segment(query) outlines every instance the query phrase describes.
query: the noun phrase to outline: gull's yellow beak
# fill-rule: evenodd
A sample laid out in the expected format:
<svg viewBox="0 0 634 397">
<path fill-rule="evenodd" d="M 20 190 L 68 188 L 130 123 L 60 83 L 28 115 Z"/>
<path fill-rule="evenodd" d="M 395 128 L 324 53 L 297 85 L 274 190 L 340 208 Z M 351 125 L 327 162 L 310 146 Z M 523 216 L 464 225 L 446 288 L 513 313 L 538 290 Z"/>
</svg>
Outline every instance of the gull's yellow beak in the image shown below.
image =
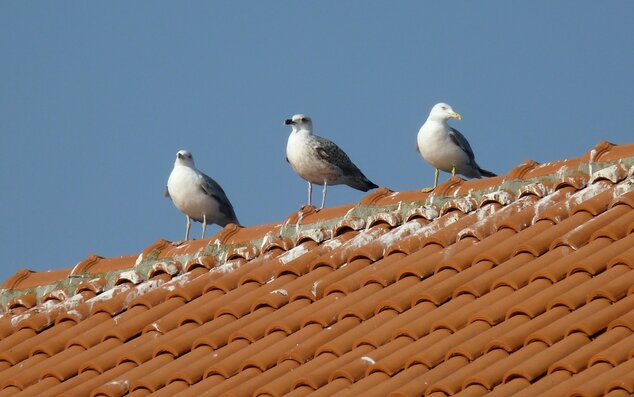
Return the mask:
<svg viewBox="0 0 634 397">
<path fill-rule="evenodd" d="M 454 112 L 450 114 L 451 117 L 457 119 L 457 120 L 461 120 L 461 115 L 455 112 Z"/>
</svg>

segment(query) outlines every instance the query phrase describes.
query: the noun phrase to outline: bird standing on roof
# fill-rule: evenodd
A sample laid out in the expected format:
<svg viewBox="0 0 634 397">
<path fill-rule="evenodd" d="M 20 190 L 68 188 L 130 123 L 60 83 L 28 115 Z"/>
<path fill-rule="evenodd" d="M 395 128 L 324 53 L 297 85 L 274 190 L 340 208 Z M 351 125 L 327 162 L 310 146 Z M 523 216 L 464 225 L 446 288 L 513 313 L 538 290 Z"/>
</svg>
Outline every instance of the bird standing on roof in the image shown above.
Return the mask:
<svg viewBox="0 0 634 397">
<path fill-rule="evenodd" d="M 308 205 L 312 205 L 312 184 L 323 185 L 322 203 L 320 208 L 324 208 L 328 185 L 344 184 L 364 192 L 379 187 L 369 180 L 350 159 L 346 153 L 330 140 L 312 134 L 312 121 L 307 115 L 297 114 L 290 119 L 285 120 L 284 124 L 293 126 L 287 143 L 286 158 L 295 172 L 308 182 Z"/>
<path fill-rule="evenodd" d="M 470 178 L 493 177 L 497 175 L 480 167 L 476 162 L 474 153 L 467 139 L 457 130 L 448 125 L 447 121 L 451 118 L 460 120 L 461 116 L 453 110 L 451 106 L 445 103 L 439 103 L 434 105 L 427 119 L 420 129 L 417 136 L 417 150 L 427 162 L 435 168 L 434 187 L 422 190 L 430 191 L 436 188 L 440 169 L 453 175 L 460 174 Z"/>
<path fill-rule="evenodd" d="M 184 213 L 187 218 L 187 226 L 185 240 L 188 240 L 192 220 L 203 223 L 202 238 L 204 238 L 207 224 L 214 223 L 223 227 L 230 223 L 239 224 L 232 205 L 220 185 L 208 176 L 196 169 L 192 154 L 184 149 L 177 152 L 174 167 L 169 177 L 165 195 L 171 199 L 178 210 Z"/>
</svg>

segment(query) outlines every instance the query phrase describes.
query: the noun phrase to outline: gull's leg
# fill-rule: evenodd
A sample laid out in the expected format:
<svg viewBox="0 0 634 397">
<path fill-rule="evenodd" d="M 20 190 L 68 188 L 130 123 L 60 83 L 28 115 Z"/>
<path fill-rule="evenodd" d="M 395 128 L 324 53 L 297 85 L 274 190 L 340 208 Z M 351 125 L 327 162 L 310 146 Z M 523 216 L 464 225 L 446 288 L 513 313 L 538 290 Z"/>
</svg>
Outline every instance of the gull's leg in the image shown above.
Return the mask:
<svg viewBox="0 0 634 397">
<path fill-rule="evenodd" d="M 455 166 L 452 166 L 452 177 L 455 176 L 456 170 Z"/>
<path fill-rule="evenodd" d="M 324 208 L 327 191 L 327 183 L 328 182 L 324 181 L 324 185 L 322 197 L 322 203 L 320 209 L 322 209 Z"/>
<path fill-rule="evenodd" d="M 191 225 L 191 221 L 189 216 L 187 215 L 186 214 L 187 222 L 186 233 L 185 240 L 186 242 L 189 238 L 189 233 Z"/>
<path fill-rule="evenodd" d="M 422 192 L 427 193 L 432 191 L 436 188 L 438 180 L 439 175 L 439 171 L 438 168 L 435 168 L 434 184 L 433 187 L 428 187 L 421 189 Z"/>
<path fill-rule="evenodd" d="M 312 183 L 310 182 L 308 182 L 308 205 L 311 206 L 312 204 Z"/>
<path fill-rule="evenodd" d="M 205 237 L 205 233 L 207 225 L 206 215 L 204 213 L 203 216 L 203 220 L 202 233 L 202 237 L 200 238 L 204 239 Z"/>
</svg>

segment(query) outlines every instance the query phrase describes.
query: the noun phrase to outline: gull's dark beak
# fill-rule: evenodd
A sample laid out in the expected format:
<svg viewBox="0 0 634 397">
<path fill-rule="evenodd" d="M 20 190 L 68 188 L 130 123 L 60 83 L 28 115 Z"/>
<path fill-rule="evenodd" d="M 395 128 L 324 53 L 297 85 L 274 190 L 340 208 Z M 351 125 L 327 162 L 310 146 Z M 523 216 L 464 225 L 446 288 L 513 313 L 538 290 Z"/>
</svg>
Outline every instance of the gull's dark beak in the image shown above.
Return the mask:
<svg viewBox="0 0 634 397">
<path fill-rule="evenodd" d="M 284 125 L 293 125 L 296 123 L 291 119 L 287 119 L 284 121 Z"/>
</svg>

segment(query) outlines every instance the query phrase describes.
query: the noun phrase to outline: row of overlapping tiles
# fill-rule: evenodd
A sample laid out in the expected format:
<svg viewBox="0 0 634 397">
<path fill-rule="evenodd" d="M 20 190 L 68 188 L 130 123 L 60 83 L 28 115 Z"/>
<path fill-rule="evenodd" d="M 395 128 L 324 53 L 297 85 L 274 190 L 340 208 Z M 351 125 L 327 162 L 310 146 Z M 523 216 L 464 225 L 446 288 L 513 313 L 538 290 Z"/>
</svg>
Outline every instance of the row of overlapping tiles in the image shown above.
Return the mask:
<svg viewBox="0 0 634 397">
<path fill-rule="evenodd" d="M 99 295 L 88 288 L 40 313 L 49 315 L 29 316 L 15 320 L 15 331 L 0 342 L 1 395 L 134 395 L 184 395 L 259 394 L 280 395 L 289 392 L 300 396 L 317 388 L 319 394 L 410 395 L 425 390 L 449 395 L 481 389 L 528 391 L 553 384 L 552 377 L 580 385 L 602 373 L 609 373 L 631 362 L 631 345 L 614 345 L 632 332 L 633 304 L 630 295 L 634 217 L 630 179 L 616 185 L 602 180 L 579 191 L 565 186 L 542 198 L 528 195 L 506 206 L 491 201 L 468 215 L 454 210 L 431 222 L 419 217 L 395 228 L 379 223 L 364 231 L 347 230 L 321 245 L 309 240 L 289 251 L 276 247 L 252 260 L 236 259 L 209 271 L 201 266 L 173 279 L 165 273 L 138 285 L 124 284 Z M 551 366 L 550 374 L 533 384 Z M 574 350 L 586 352 L 570 358 Z"/>
</svg>

